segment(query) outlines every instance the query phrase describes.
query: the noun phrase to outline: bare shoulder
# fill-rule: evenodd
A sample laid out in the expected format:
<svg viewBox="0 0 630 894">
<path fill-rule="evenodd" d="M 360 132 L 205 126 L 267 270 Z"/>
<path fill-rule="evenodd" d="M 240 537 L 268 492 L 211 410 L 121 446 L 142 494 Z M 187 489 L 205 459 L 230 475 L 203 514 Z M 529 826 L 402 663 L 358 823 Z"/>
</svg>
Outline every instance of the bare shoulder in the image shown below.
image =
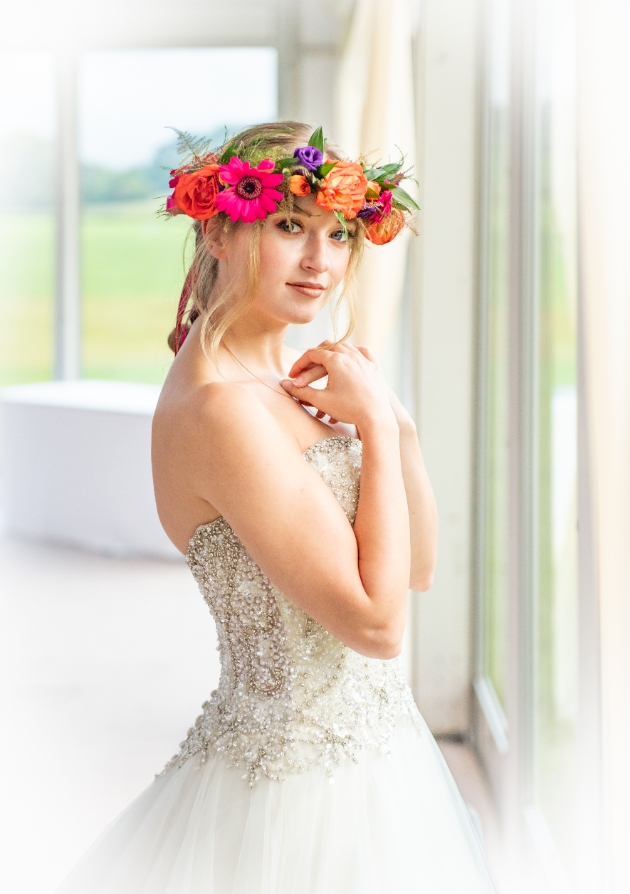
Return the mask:
<svg viewBox="0 0 630 894">
<path fill-rule="evenodd" d="M 260 445 L 269 441 L 284 443 L 288 446 L 296 442 L 291 434 L 283 430 L 274 416 L 259 398 L 247 388 L 237 383 L 227 382 L 213 382 L 200 387 L 190 398 L 185 409 L 192 435 L 200 438 L 205 447 L 217 450 L 231 450 L 238 444 L 244 448 L 253 443 Z"/>
<path fill-rule="evenodd" d="M 160 397 L 154 419 L 160 425 L 169 429 L 176 423 L 186 427 L 188 434 L 199 431 L 205 436 L 212 435 L 220 436 L 224 431 L 235 425 L 246 424 L 247 419 L 261 415 L 260 410 L 264 408 L 259 400 L 246 388 L 240 384 L 226 381 L 208 382 L 193 388 L 167 392 L 165 388 Z"/>
<path fill-rule="evenodd" d="M 205 429 L 210 426 L 213 433 L 219 435 L 227 428 L 243 423 L 252 415 L 256 415 L 261 407 L 260 401 L 246 388 L 241 383 L 227 382 L 211 382 L 197 388 L 188 395 L 184 409 L 191 422 Z"/>
<path fill-rule="evenodd" d="M 167 396 L 158 408 L 154 425 L 154 450 L 174 456 L 186 457 L 186 465 L 196 482 L 223 477 L 229 478 L 237 469 L 247 465 L 262 467 L 272 454 L 283 457 L 300 455 L 298 443 L 293 433 L 283 428 L 274 415 L 256 395 L 240 383 L 224 382 L 209 382 L 181 393 L 174 392 Z"/>
<path fill-rule="evenodd" d="M 158 510 L 169 535 L 183 545 L 197 525 L 220 514 L 231 517 L 248 507 L 255 494 L 264 489 L 269 480 L 283 475 L 292 467 L 294 471 L 301 457 L 298 444 L 291 432 L 283 429 L 272 414 L 256 395 L 240 384 L 228 382 L 210 382 L 186 390 L 166 389 L 154 416 L 152 447 L 153 474 Z"/>
</svg>

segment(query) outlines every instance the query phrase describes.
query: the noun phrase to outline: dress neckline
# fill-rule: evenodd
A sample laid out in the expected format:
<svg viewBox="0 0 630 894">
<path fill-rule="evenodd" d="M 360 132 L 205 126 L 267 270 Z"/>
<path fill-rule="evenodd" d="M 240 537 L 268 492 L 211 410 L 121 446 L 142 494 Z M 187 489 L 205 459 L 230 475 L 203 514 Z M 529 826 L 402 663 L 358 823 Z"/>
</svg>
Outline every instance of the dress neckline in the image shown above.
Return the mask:
<svg viewBox="0 0 630 894">
<path fill-rule="evenodd" d="M 335 441 L 352 442 L 360 442 L 360 439 L 344 435 L 335 435 L 318 440 L 303 451 L 302 452 L 302 456 L 306 456 L 312 451 L 321 446 L 327 443 Z"/>
<path fill-rule="evenodd" d="M 302 453 L 303 458 L 307 458 L 310 453 L 325 444 L 336 441 L 347 442 L 356 442 L 360 443 L 360 439 L 344 435 L 334 435 L 319 440 L 307 447 Z M 200 524 L 195 530 L 189 540 L 188 547 L 184 556 L 187 557 L 190 551 L 194 539 L 198 532 L 203 529 L 207 529 L 218 523 L 222 522 L 229 524 L 222 514 L 212 521 Z"/>
</svg>

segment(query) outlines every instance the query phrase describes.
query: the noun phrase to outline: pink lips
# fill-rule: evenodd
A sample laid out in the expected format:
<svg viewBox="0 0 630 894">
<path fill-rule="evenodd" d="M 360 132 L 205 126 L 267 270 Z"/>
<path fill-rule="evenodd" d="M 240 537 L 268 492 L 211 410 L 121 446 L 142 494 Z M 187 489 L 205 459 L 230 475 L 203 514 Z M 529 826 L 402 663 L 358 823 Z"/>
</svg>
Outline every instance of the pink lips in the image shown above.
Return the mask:
<svg viewBox="0 0 630 894">
<path fill-rule="evenodd" d="M 289 282 L 287 284 L 308 297 L 318 297 L 326 287 L 318 283 L 308 282 Z"/>
</svg>

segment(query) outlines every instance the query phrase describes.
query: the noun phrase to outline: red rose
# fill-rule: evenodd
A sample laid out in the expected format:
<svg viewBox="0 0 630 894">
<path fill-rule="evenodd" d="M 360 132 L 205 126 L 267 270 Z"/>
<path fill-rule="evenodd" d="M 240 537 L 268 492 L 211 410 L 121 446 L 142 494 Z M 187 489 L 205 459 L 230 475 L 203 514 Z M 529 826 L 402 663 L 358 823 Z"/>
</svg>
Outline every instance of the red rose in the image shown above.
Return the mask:
<svg viewBox="0 0 630 894">
<path fill-rule="evenodd" d="M 173 203 L 177 208 L 188 216 L 200 220 L 206 220 L 218 213 L 215 207 L 215 201 L 219 191 L 219 164 L 209 164 L 194 172 L 181 174 L 177 179 L 172 197 Z"/>
</svg>

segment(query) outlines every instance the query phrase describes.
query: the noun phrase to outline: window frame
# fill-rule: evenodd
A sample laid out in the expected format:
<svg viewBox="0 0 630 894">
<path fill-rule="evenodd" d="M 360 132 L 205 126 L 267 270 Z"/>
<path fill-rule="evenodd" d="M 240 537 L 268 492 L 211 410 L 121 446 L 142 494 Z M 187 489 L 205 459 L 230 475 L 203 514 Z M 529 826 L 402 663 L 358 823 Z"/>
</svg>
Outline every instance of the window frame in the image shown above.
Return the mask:
<svg viewBox="0 0 630 894">
<path fill-rule="evenodd" d="M 476 344 L 476 428 L 473 575 L 474 586 L 475 642 L 473 736 L 491 786 L 505 832 L 506 853 L 517 855 L 518 872 L 545 890 L 568 884 L 534 790 L 536 720 L 535 715 L 536 667 L 535 663 L 538 562 L 535 529 L 537 517 L 538 368 L 539 248 L 539 120 L 537 103 L 539 38 L 535 8 L 510 0 L 510 194 L 509 383 L 508 561 L 507 690 L 505 712 L 485 672 L 484 597 L 487 515 L 488 330 L 489 182 L 492 0 L 482 3 L 480 54 L 482 61 L 480 114 L 478 246 L 478 306 Z M 577 834 L 584 851 L 584 867 L 575 868 L 580 892 L 593 891 L 593 877 L 602 878 L 603 855 L 596 848 L 598 818 L 602 816 L 600 730 L 599 639 L 594 542 L 586 431 L 583 311 L 578 280 L 577 362 L 578 426 L 578 640 L 579 700 L 577 731 L 580 747 L 578 777 L 592 780 L 577 793 L 584 821 Z"/>
</svg>

